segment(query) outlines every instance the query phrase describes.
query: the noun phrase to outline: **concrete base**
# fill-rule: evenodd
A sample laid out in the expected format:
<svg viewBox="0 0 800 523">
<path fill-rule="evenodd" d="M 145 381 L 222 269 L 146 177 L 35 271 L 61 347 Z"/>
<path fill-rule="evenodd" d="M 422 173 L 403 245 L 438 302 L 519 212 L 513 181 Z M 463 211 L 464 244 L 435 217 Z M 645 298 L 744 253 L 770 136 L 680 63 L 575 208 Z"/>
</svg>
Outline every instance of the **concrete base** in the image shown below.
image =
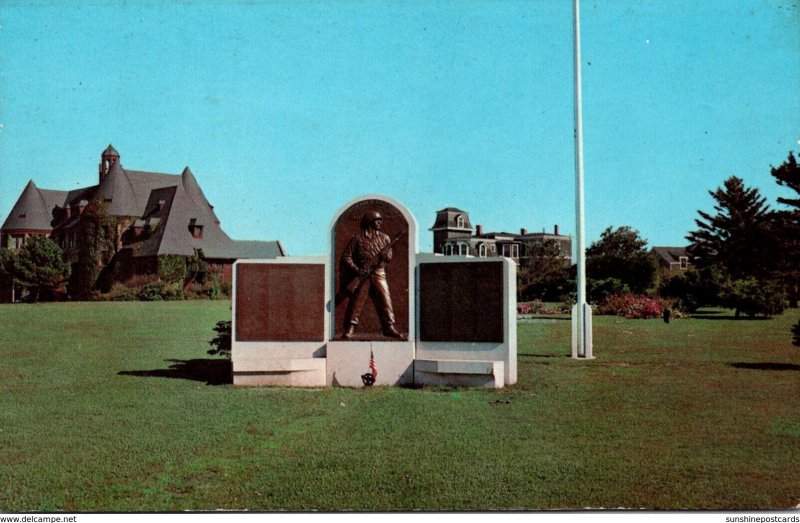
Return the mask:
<svg viewBox="0 0 800 523">
<path fill-rule="evenodd" d="M 414 343 L 409 341 L 391 342 L 383 342 L 333 341 L 328 343 L 326 350 L 327 358 L 326 383 L 330 386 L 353 387 L 363 387 L 362 375 L 369 372 L 370 353 L 373 353 L 378 373 L 375 385 L 399 385 L 412 384 L 414 380 L 413 366 L 414 354 Z"/>
<path fill-rule="evenodd" d="M 584 308 L 583 340 L 585 344 L 583 354 L 579 354 L 579 342 L 580 328 L 578 324 L 578 306 L 577 304 L 572 307 L 571 318 L 572 335 L 571 342 L 572 358 L 582 360 L 591 360 L 595 359 L 593 354 L 592 323 L 592 307 L 588 304 L 584 304 Z"/>
<path fill-rule="evenodd" d="M 326 367 L 326 358 L 300 358 L 296 359 L 284 358 L 274 358 L 272 359 L 244 360 L 237 360 L 234 367 L 233 378 L 233 384 L 237 386 L 275 386 L 298 387 L 326 387 L 326 381 L 325 373 Z"/>
<path fill-rule="evenodd" d="M 438 385 L 447 386 L 501 388 L 504 386 L 504 361 L 429 360 L 414 360 L 414 380 L 416 385 Z"/>
</svg>

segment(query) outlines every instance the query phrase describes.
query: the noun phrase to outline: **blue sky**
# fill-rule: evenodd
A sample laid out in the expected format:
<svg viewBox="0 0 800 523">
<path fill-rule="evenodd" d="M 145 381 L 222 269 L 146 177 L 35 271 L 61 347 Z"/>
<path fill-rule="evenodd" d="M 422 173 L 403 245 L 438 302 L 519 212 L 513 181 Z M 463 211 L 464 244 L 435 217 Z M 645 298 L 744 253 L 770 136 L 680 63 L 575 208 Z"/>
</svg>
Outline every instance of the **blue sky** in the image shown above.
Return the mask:
<svg viewBox="0 0 800 523">
<path fill-rule="evenodd" d="M 229 234 L 236 239 L 280 239 L 290 255 L 325 253 L 331 216 L 348 200 L 366 193 L 385 194 L 405 204 L 418 219 L 420 249 L 429 251 L 436 209 L 459 206 L 486 230 L 551 229 L 555 223 L 567 234 L 575 233 L 573 126 L 572 12 L 571 1 L 430 1 L 74 2 L 67 4 L 6 0 L 0 3 L 0 210 L 3 220 L 29 178 L 42 188 L 67 189 L 95 184 L 100 152 L 113 142 L 126 168 L 177 173 L 189 164 Z M 607 226 L 631 225 L 653 245 L 682 245 L 699 209 L 711 210 L 713 201 L 707 192 L 735 174 L 773 201 L 786 192 L 769 177 L 769 168 L 800 149 L 800 10 L 797 0 L 677 1 L 582 1 L 582 22 L 587 245 Z"/>
</svg>

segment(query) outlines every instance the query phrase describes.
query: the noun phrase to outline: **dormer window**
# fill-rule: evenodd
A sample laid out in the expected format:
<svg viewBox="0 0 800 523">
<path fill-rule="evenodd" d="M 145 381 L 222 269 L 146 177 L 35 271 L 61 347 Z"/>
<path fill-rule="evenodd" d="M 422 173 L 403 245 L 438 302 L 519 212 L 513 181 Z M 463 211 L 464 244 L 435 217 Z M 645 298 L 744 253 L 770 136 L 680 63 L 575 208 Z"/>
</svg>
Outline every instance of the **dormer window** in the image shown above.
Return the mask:
<svg viewBox="0 0 800 523">
<path fill-rule="evenodd" d="M 684 256 L 680 256 L 679 258 L 680 268 L 683 269 L 687 269 L 688 267 L 688 257 Z"/>
<path fill-rule="evenodd" d="M 460 228 L 464 228 L 464 225 L 465 223 L 463 215 L 458 215 L 456 219 L 457 227 Z"/>
<path fill-rule="evenodd" d="M 189 225 L 189 229 L 193 237 L 193 238 L 202 239 L 203 237 L 203 224 L 198 224 L 196 218 L 191 218 Z"/>
</svg>

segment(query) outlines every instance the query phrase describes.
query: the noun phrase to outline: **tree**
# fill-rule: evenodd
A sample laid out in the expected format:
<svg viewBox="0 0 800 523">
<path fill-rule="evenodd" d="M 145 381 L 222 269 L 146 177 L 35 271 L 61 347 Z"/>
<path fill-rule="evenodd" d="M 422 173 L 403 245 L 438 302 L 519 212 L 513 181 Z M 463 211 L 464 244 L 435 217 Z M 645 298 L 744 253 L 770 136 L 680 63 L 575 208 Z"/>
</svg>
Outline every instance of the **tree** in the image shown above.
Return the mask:
<svg viewBox="0 0 800 523">
<path fill-rule="evenodd" d="M 528 245 L 527 255 L 520 259 L 520 265 L 518 273 L 518 286 L 520 298 L 524 300 L 538 299 L 544 301 L 555 301 L 562 300 L 565 295 L 569 294 L 574 283 L 570 281 L 569 266 L 558 243 L 552 240 L 544 242 L 535 242 Z"/>
<path fill-rule="evenodd" d="M 719 304 L 719 298 L 722 287 L 727 282 L 726 277 L 716 266 L 699 269 L 693 269 L 665 275 L 660 282 L 659 295 L 665 298 L 677 299 L 678 309 L 688 312 L 693 312 L 702 306 Z"/>
<path fill-rule="evenodd" d="M 39 235 L 30 237 L 25 245 L 20 249 L 18 257 L 18 280 L 24 287 L 28 288 L 33 301 L 37 301 L 45 295 L 52 296 L 55 292 L 66 280 L 70 275 L 70 264 L 64 260 L 61 248 L 51 239 Z"/>
<path fill-rule="evenodd" d="M 627 286 L 631 293 L 643 294 L 648 292 L 654 288 L 658 269 L 657 263 L 653 256 L 646 250 L 647 241 L 640 237 L 639 232 L 627 226 L 622 226 L 613 231 L 611 226 L 604 230 L 599 241 L 593 243 L 586 251 L 586 259 L 587 275 L 590 280 L 609 280 L 613 282 L 612 286 Z"/>
<path fill-rule="evenodd" d="M 796 308 L 800 299 L 800 167 L 791 151 L 786 161 L 778 167 L 771 167 L 771 174 L 779 185 L 791 188 L 797 194 L 799 198 L 777 198 L 778 203 L 790 207 L 790 210 L 782 210 L 775 213 L 777 232 L 780 242 L 781 255 L 777 261 L 777 271 L 781 276 L 786 286 L 791 307 Z"/>
<path fill-rule="evenodd" d="M 790 152 L 786 161 L 778 167 L 771 167 L 771 174 L 779 185 L 791 188 L 800 196 L 800 169 L 794 156 L 793 152 Z M 778 197 L 777 201 L 782 204 L 792 207 L 796 210 L 800 210 L 800 198 L 786 198 Z"/>
<path fill-rule="evenodd" d="M 743 313 L 751 317 L 758 315 L 769 317 L 780 314 L 785 310 L 785 295 L 782 285 L 774 281 L 765 281 L 752 278 L 728 280 L 721 288 L 720 301 L 723 306 L 735 309 L 735 314 L 737 318 Z"/>
<path fill-rule="evenodd" d="M 0 288 L 5 296 L 6 291 L 12 302 L 16 301 L 16 290 L 20 283 L 18 279 L 19 269 L 19 258 L 16 251 L 6 248 L 0 248 Z"/>
<path fill-rule="evenodd" d="M 766 201 L 756 188 L 749 188 L 744 186 L 742 179 L 733 176 L 724 181 L 724 187 L 708 193 L 717 201 L 715 216 L 698 210 L 700 218 L 695 220 L 698 229 L 689 233 L 686 238 L 691 242 L 688 251 L 693 257 L 693 262 L 699 267 L 717 266 L 734 279 L 753 277 L 763 279 L 769 276 L 775 265 L 775 255 L 778 245 L 774 220 Z"/>
</svg>

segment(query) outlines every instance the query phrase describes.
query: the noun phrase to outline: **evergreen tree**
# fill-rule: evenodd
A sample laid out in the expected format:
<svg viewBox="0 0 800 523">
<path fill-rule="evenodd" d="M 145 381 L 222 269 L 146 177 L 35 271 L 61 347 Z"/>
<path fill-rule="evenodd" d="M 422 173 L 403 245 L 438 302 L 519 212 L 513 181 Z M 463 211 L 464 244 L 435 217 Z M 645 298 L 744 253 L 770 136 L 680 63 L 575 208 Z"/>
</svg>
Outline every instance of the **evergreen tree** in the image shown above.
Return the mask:
<svg viewBox="0 0 800 523">
<path fill-rule="evenodd" d="M 723 187 L 709 192 L 717 203 L 714 207 L 717 214 L 713 215 L 697 210 L 701 218 L 694 220 L 700 229 L 690 232 L 686 238 L 691 242 L 688 249 L 693 258 L 693 262 L 700 267 L 716 266 L 735 279 L 754 277 L 759 278 L 767 278 L 775 267 L 775 254 L 778 244 L 774 218 L 764 197 L 759 193 L 758 189 L 745 187 L 741 179 L 734 176 L 726 180 Z"/>
<path fill-rule="evenodd" d="M 800 196 L 800 169 L 794 156 L 793 152 L 790 152 L 787 159 L 783 164 L 776 168 L 771 168 L 771 174 L 779 185 L 791 188 Z M 800 211 L 800 197 L 796 198 L 784 198 L 780 197 L 776 200 L 782 204 L 792 207 L 794 207 L 795 211 Z"/>
<path fill-rule="evenodd" d="M 780 239 L 780 254 L 777 269 L 787 288 L 790 306 L 796 308 L 800 299 L 800 169 L 793 153 L 790 152 L 786 161 L 778 167 L 771 168 L 771 174 L 779 185 L 787 187 L 797 192 L 798 198 L 777 198 L 778 203 L 788 206 L 790 210 L 781 210 L 776 213 L 777 232 Z"/>
<path fill-rule="evenodd" d="M 610 226 L 602 233 L 599 241 L 593 243 L 586 251 L 586 259 L 587 275 L 590 280 L 605 280 L 612 281 L 617 280 L 621 286 L 626 286 L 631 292 L 642 294 L 654 290 L 658 269 L 657 263 L 653 256 L 646 250 L 646 240 L 642 239 L 637 231 L 626 225 L 613 230 Z"/>
</svg>

